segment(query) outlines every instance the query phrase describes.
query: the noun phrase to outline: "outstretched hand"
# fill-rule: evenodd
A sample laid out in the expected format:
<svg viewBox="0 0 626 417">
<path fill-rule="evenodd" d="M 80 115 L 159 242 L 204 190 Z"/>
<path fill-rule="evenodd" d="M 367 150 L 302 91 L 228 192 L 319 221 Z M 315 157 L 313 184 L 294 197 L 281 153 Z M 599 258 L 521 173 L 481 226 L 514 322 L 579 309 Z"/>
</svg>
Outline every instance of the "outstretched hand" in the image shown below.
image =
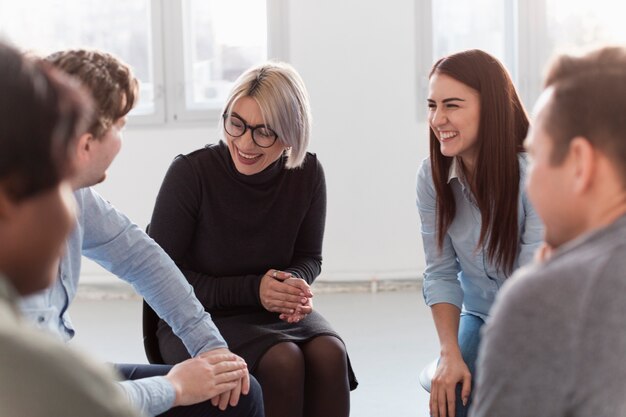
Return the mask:
<svg viewBox="0 0 626 417">
<path fill-rule="evenodd" d="M 225 404 L 213 402 L 214 406 L 218 404 L 223 411 L 228 404 L 231 397 L 230 392 L 234 390 L 241 392 L 249 390 L 249 377 L 246 363 L 240 358 L 224 349 L 218 349 L 229 353 L 211 351 L 194 358 L 189 359 L 174 366 L 165 377 L 174 387 L 176 394 L 174 406 L 191 405 L 211 399 L 218 398 L 223 394 L 227 394 L 227 399 Z M 236 397 L 238 402 L 239 393 Z M 247 379 L 247 388 L 245 382 Z"/>
</svg>

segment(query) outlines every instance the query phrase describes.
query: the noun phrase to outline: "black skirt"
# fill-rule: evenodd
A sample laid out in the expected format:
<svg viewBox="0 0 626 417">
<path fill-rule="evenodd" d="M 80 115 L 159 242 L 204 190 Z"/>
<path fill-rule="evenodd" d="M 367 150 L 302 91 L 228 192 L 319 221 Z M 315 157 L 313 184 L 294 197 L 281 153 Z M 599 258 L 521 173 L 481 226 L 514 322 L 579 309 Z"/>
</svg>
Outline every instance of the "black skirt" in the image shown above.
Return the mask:
<svg viewBox="0 0 626 417">
<path fill-rule="evenodd" d="M 212 318 L 228 345 L 230 351 L 242 357 L 246 362 L 250 371 L 254 374 L 261 358 L 270 348 L 279 343 L 288 342 L 300 344 L 319 336 L 333 336 L 345 343 L 321 314 L 315 310 L 300 322 L 291 324 L 279 319 L 277 314 L 263 310 L 238 314 L 228 315 L 212 314 Z M 157 334 L 159 341 L 159 348 L 164 361 L 169 364 L 176 364 L 189 358 L 190 356 L 181 340 L 173 333 L 171 329 L 164 321 L 160 320 Z M 349 355 L 347 359 L 350 390 L 354 390 L 358 384 L 350 362 Z"/>
</svg>

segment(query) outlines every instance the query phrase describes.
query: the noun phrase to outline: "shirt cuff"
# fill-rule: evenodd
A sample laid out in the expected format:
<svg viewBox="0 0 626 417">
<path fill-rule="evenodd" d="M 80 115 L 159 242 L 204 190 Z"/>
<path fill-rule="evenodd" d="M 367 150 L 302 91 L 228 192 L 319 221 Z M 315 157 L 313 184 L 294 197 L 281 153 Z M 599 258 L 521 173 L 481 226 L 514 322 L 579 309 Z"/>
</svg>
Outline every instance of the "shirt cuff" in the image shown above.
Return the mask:
<svg viewBox="0 0 626 417">
<path fill-rule="evenodd" d="M 121 387 L 126 393 L 131 404 L 137 409 L 149 416 L 156 416 L 165 412 L 171 408 L 174 404 L 176 395 L 175 390 L 171 383 L 163 376 L 152 377 L 135 380 L 129 380 L 120 382 Z"/>
</svg>

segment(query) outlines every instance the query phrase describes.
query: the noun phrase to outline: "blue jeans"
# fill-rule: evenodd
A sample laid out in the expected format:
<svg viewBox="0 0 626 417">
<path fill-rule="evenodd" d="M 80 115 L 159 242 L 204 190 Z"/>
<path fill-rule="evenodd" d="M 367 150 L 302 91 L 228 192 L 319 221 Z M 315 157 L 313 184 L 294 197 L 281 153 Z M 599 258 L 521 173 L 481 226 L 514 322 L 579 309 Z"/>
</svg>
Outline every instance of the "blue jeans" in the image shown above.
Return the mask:
<svg viewBox="0 0 626 417">
<path fill-rule="evenodd" d="M 457 385 L 455 394 L 456 398 L 455 417 L 466 417 L 472 401 L 473 394 L 473 390 L 475 386 L 476 376 L 475 372 L 480 340 L 480 330 L 484 323 L 482 319 L 476 316 L 469 314 L 465 314 L 461 316 L 460 321 L 458 337 L 458 341 L 463 360 L 467 365 L 472 376 L 472 390 L 467 405 L 463 406 L 462 401 L 460 401 L 461 396 L 462 384 Z"/>
<path fill-rule="evenodd" d="M 159 416 L 166 417 L 209 417 L 213 416 L 218 417 L 264 417 L 264 408 L 261 387 L 254 377 L 250 374 L 250 392 L 246 395 L 242 395 L 237 406 L 235 407 L 228 406 L 226 410 L 222 411 L 211 404 L 210 400 L 192 405 L 186 406 L 174 407 Z M 135 380 L 148 377 L 166 375 L 172 367 L 171 365 L 121 364 L 115 364 L 115 367 L 122 376 L 128 380 Z"/>
</svg>

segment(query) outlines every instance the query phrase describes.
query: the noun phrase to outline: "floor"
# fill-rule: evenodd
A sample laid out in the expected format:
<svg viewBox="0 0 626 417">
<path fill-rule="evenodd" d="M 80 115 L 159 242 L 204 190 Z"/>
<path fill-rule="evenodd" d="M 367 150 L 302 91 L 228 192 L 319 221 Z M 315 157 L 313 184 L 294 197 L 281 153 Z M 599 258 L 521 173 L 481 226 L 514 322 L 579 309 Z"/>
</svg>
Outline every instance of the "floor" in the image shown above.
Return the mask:
<svg viewBox="0 0 626 417">
<path fill-rule="evenodd" d="M 427 416 L 428 394 L 419 386 L 418 377 L 420 370 L 438 354 L 438 344 L 429 309 L 425 307 L 419 291 L 356 293 L 339 293 L 317 294 L 314 300 L 316 309 L 324 314 L 344 338 L 360 385 L 351 395 L 351 417 L 371 417 L 385 415 L 397 417 L 412 416 Z M 80 299 L 74 302 L 71 312 L 77 331 L 73 344 L 89 352 L 104 361 L 114 362 L 147 363 L 141 340 L 141 305 L 139 300 L 94 300 Z"/>
</svg>

